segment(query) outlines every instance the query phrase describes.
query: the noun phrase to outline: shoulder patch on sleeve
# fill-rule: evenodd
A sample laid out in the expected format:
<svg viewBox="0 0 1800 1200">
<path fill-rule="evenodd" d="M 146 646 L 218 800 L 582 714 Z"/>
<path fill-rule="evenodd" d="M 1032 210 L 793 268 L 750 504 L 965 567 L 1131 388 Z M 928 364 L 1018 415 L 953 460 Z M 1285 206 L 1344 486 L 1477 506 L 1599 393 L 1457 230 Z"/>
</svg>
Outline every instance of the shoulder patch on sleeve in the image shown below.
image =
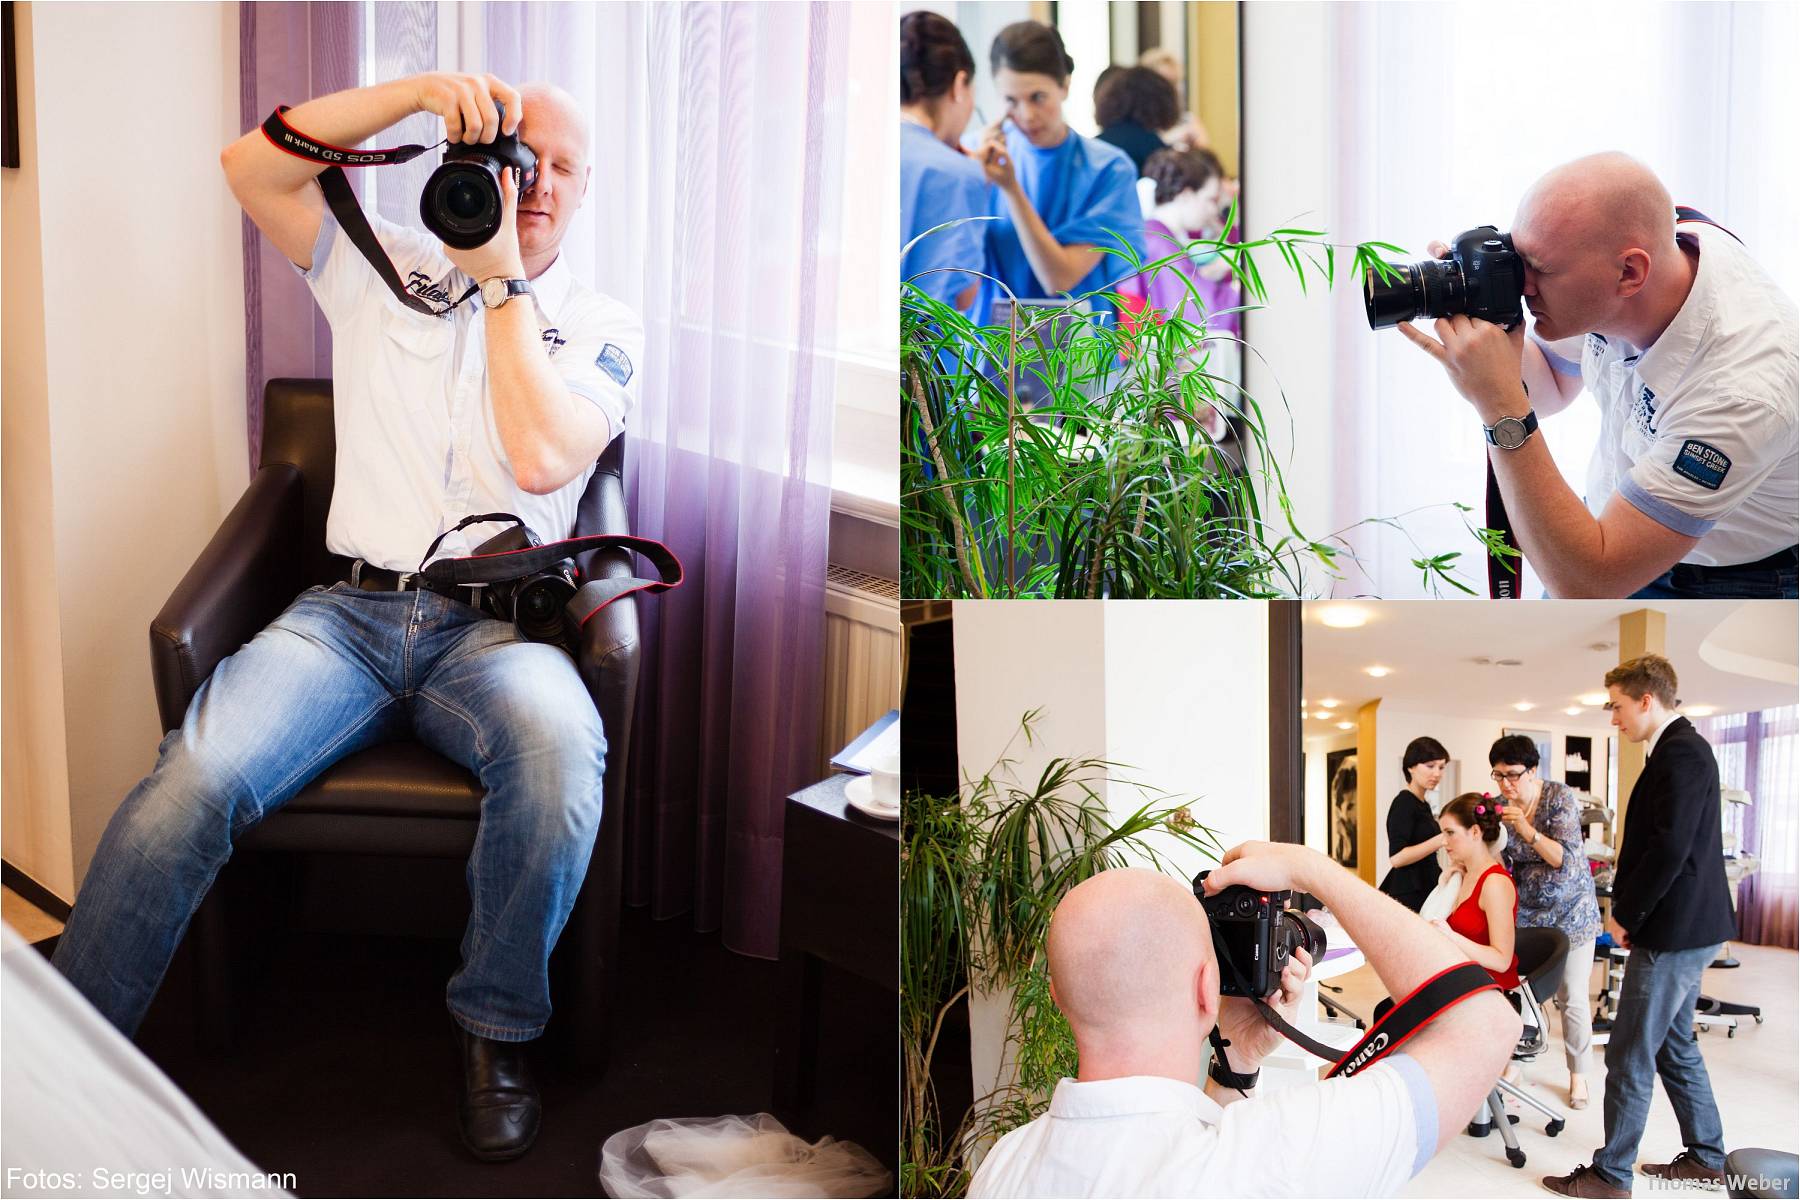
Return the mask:
<svg viewBox="0 0 1800 1200">
<path fill-rule="evenodd" d="M 633 367 L 627 355 L 616 345 L 607 343 L 596 358 L 596 365 L 618 384 L 622 387 L 627 385 L 633 373 Z"/>
<path fill-rule="evenodd" d="M 1714 491 L 1718 491 L 1731 466 L 1731 459 L 1717 448 L 1696 439 L 1687 439 L 1673 460 L 1672 467 L 1677 474 L 1701 486 Z"/>
</svg>

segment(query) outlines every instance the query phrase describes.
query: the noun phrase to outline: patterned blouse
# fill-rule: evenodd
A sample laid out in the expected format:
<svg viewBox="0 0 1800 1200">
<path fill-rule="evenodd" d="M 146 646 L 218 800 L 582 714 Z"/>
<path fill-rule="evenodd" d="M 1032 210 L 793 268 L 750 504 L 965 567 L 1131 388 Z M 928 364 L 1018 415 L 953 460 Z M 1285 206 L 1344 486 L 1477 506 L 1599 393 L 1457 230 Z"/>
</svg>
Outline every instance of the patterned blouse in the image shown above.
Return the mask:
<svg viewBox="0 0 1800 1200">
<path fill-rule="evenodd" d="M 1501 859 L 1514 878 L 1518 894 L 1518 926 L 1561 929 L 1574 947 L 1597 938 L 1603 930 L 1579 821 L 1580 804 L 1574 792 L 1561 783 L 1546 780 L 1531 824 L 1545 837 L 1561 844 L 1564 850 L 1563 866 L 1553 870 L 1537 851 L 1520 839 L 1509 838 Z"/>
</svg>

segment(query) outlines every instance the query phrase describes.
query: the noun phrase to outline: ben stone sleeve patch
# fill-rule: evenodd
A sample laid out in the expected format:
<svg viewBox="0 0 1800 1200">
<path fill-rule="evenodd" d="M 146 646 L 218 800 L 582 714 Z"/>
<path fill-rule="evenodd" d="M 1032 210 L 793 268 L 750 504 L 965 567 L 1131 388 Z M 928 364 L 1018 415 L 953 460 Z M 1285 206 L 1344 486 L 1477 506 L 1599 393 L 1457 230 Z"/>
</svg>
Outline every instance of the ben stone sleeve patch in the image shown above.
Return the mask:
<svg viewBox="0 0 1800 1200">
<path fill-rule="evenodd" d="M 627 385 L 633 373 L 633 367 L 627 355 L 616 345 L 607 343 L 596 358 L 596 365 L 619 385 L 623 387 Z"/>
<path fill-rule="evenodd" d="M 1705 488 L 1715 491 L 1719 490 L 1731 466 L 1731 458 L 1711 445 L 1696 439 L 1686 439 L 1672 462 L 1673 470 L 1679 475 Z"/>
</svg>

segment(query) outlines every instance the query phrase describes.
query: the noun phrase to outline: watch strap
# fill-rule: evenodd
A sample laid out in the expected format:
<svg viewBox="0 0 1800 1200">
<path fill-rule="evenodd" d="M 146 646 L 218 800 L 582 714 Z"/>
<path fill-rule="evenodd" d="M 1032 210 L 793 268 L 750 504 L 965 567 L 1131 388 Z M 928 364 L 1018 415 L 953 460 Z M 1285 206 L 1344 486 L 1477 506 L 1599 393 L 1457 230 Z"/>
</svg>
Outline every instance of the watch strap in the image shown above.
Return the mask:
<svg viewBox="0 0 1800 1200">
<path fill-rule="evenodd" d="M 1231 1043 L 1222 1037 L 1216 1025 L 1208 1033 L 1214 1049 L 1208 1071 L 1210 1078 L 1221 1085 L 1245 1093 L 1257 1086 L 1260 1070 L 1246 1073 L 1233 1071 L 1230 1067 L 1224 1051 Z"/>
<path fill-rule="evenodd" d="M 491 308 L 499 307 L 515 296 L 532 294 L 532 289 L 528 280 L 521 278 L 507 278 L 503 280 L 496 277 L 483 281 L 481 286 L 484 306 Z M 486 294 L 487 284 L 504 281 L 505 293 L 498 302 L 488 304 Z"/>
</svg>

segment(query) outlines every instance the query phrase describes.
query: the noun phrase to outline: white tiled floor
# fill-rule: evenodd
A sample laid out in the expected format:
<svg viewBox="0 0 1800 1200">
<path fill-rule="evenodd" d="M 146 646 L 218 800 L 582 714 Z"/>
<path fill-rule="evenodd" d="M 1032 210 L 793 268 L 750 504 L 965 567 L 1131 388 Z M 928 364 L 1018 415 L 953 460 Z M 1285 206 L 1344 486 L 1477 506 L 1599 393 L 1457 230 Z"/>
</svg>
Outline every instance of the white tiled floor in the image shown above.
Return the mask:
<svg viewBox="0 0 1800 1200">
<path fill-rule="evenodd" d="M 1766 1022 L 1760 1026 L 1744 1017 L 1734 1038 L 1717 1029 L 1699 1034 L 1725 1130 L 1727 1150 L 1757 1146 L 1793 1151 L 1800 1140 L 1796 1114 L 1800 1109 L 1800 1042 L 1795 1033 L 1800 1014 L 1800 958 L 1795 952 L 1733 943 L 1733 952 L 1743 965 L 1736 969 L 1708 971 L 1702 990 L 1715 998 L 1761 1005 Z M 1522 1110 L 1517 1133 L 1528 1162 L 1518 1170 L 1507 1164 L 1499 1137 L 1458 1137 L 1400 1195 L 1424 1198 L 1535 1197 L 1548 1195 L 1539 1182 L 1543 1176 L 1564 1174 L 1587 1161 L 1603 1142 L 1604 1050 L 1596 1047 L 1589 1108 L 1577 1111 L 1567 1109 L 1567 1074 L 1560 1048 L 1560 1020 L 1553 1007 L 1550 1016 L 1553 1051 L 1524 1066 L 1526 1082 L 1567 1114 L 1568 1126 L 1554 1140 L 1545 1135 L 1543 1119 L 1529 1109 Z M 1675 1118 L 1659 1084 L 1640 1149 L 1640 1162 L 1666 1162 L 1682 1149 Z M 1340 1000 L 1365 1017 L 1386 993 L 1368 967 L 1333 981 L 1346 987 Z M 1654 1188 L 1649 1177 L 1637 1176 L 1636 1195 L 1723 1195 L 1719 1192 Z"/>
</svg>

